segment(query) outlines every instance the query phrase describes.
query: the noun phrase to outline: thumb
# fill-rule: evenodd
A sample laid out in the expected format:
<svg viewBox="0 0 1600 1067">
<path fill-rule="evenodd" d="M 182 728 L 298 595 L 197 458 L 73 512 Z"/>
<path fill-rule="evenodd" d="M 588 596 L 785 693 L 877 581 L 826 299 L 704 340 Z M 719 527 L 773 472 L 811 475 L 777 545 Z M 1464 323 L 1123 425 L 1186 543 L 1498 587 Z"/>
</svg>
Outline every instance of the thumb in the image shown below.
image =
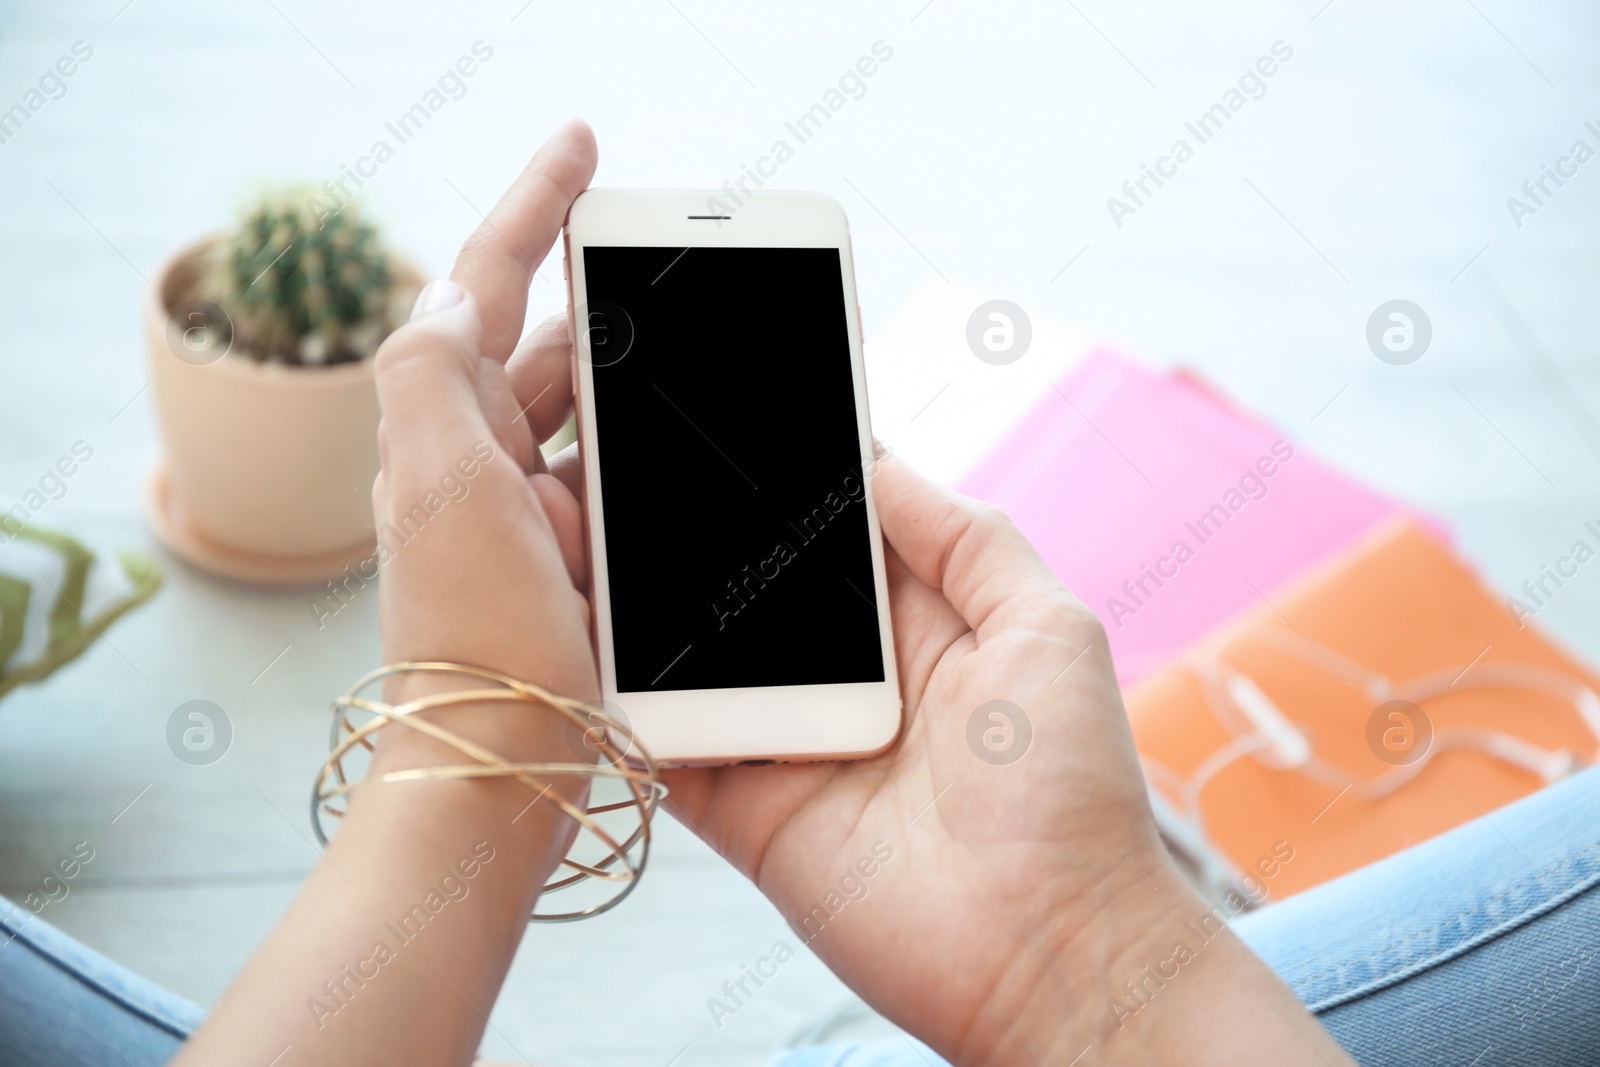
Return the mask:
<svg viewBox="0 0 1600 1067">
<path fill-rule="evenodd" d="M 999 621 L 1005 607 L 1036 593 L 1059 599 L 1067 594 L 1032 546 L 1003 513 L 992 506 L 958 494 L 927 479 L 889 451 L 875 462 L 871 486 L 884 536 L 918 580 L 941 592 L 972 629 L 980 631 L 986 622 Z"/>
</svg>

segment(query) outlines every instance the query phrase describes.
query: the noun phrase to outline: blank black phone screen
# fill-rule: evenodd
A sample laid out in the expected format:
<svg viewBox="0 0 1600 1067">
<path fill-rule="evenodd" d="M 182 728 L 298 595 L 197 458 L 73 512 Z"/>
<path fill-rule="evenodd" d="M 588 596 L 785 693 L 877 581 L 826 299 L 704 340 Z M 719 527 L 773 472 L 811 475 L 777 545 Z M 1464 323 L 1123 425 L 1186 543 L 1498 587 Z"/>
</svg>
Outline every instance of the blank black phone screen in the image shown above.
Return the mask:
<svg viewBox="0 0 1600 1067">
<path fill-rule="evenodd" d="M 617 689 L 626 692 L 878 682 L 885 679 L 839 251 L 832 248 L 684 248 L 588 246 L 581 249 L 586 282 L 577 325 L 588 330 L 594 387 L 595 428 Z"/>
</svg>

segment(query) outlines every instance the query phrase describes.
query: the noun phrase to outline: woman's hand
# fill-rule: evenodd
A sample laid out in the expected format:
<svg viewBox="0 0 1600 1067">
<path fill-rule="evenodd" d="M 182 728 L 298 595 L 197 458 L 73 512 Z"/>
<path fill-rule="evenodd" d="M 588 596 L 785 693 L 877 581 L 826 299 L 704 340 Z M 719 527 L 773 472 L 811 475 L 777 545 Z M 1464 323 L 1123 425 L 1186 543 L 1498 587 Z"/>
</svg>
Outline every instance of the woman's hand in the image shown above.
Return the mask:
<svg viewBox="0 0 1600 1067">
<path fill-rule="evenodd" d="M 410 322 L 386 340 L 376 359 L 382 471 L 373 489 L 382 581 L 379 594 L 384 661 L 445 660 L 487 667 L 578 699 L 593 700 L 600 691 L 586 623 L 578 504 L 565 487 L 545 472 L 535 444 L 560 426 L 569 394 L 517 397 L 514 382 L 543 372 L 548 336 L 536 331 L 522 356 L 514 356 L 533 272 L 556 238 L 571 202 L 587 185 L 595 164 L 595 144 L 587 127 L 575 122 L 545 145 L 461 252 L 450 281 L 435 282 L 421 294 Z M 298 899 L 180 1056 L 180 1062 L 241 1065 L 469 1063 L 542 885 L 565 851 L 573 828 L 562 813 L 513 780 L 380 782 L 385 771 L 463 762 L 460 754 L 398 724 L 380 730 L 367 779 L 351 798 L 348 814 Z M 515 761 L 572 760 L 565 720 L 552 710 L 516 704 L 438 708 L 427 717 Z M 406 674 L 389 689 L 390 700 L 462 685 L 462 678 Z M 580 784 L 557 785 L 577 800 Z"/>
<path fill-rule="evenodd" d="M 595 164 L 595 145 L 586 125 L 572 124 L 553 136 L 462 250 L 450 279 L 433 283 L 420 294 L 411 321 L 388 338 L 377 355 L 382 470 L 372 490 L 383 575 L 381 628 L 385 661 L 443 659 L 489 667 L 582 700 L 599 695 L 584 597 L 577 591 L 584 574 L 580 507 L 572 492 L 547 472 L 537 444 L 558 430 L 571 404 L 564 331 L 556 360 L 547 323 L 517 352 L 533 272 L 555 242 L 571 202 L 587 185 Z M 512 382 L 544 376 L 540 393 L 521 398 Z M 554 372 L 563 379 L 560 394 L 552 387 Z"/>
<path fill-rule="evenodd" d="M 1214 919 L 1168 858 L 1155 829 L 1103 631 L 1096 617 L 1066 592 L 1015 528 L 998 512 L 936 486 L 891 457 L 877 462 L 872 485 L 888 550 L 890 609 L 906 715 L 901 742 L 881 758 L 845 763 L 673 771 L 669 808 L 760 887 L 808 945 L 871 1004 L 951 1060 L 967 1063 L 1075 1063 L 1092 1048 L 1090 1063 L 1300 1062 L 1311 1057 L 1349 1062 L 1285 987 L 1228 932 L 1202 946 L 1184 922 Z M 1197 956 L 1158 988 L 1147 975 L 1170 964 L 1176 942 L 1187 940 Z"/>
<path fill-rule="evenodd" d="M 1044 990 L 1089 989 L 1075 974 L 1101 960 L 1119 908 L 1137 902 L 1142 917 L 1181 893 L 1154 829 L 1103 633 L 1096 618 L 1064 590 L 1018 532 L 999 513 L 934 486 L 893 456 L 876 461 L 872 485 L 888 550 L 891 616 L 906 714 L 898 747 L 878 759 L 842 763 L 678 771 L 671 778 L 670 808 L 759 886 L 812 949 L 876 1007 L 949 1057 L 998 1063 L 1027 1004 Z M 1047 1044 L 1014 1049 L 1026 1057 L 1068 1063 L 1094 1035 L 1079 1030 Z M 869 879 L 857 867 L 879 842 L 894 855 Z M 858 903 L 849 899 L 856 884 L 867 893 Z"/>
</svg>

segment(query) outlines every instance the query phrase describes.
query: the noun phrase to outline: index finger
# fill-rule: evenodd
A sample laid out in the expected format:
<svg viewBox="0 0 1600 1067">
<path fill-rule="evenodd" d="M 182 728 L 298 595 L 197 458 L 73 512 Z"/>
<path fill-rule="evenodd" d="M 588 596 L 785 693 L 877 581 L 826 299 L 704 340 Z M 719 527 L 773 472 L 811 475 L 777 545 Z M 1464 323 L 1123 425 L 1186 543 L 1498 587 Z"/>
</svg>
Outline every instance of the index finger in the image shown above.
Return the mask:
<svg viewBox="0 0 1600 1067">
<path fill-rule="evenodd" d="M 549 138 L 463 246 L 450 276 L 475 297 L 483 318 L 483 355 L 503 363 L 510 357 L 521 335 L 532 276 L 556 239 L 572 201 L 587 187 L 596 166 L 597 151 L 592 130 L 581 120 L 571 120 Z"/>
</svg>

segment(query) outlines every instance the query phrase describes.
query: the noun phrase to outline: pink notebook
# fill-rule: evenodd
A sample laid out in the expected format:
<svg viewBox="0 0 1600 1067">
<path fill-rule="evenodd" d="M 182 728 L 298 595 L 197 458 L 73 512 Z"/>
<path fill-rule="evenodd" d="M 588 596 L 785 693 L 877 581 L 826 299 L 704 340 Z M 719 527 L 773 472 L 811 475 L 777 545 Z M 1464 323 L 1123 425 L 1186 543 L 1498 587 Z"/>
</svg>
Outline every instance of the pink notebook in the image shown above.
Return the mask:
<svg viewBox="0 0 1600 1067">
<path fill-rule="evenodd" d="M 1156 374 L 1113 352 L 1098 349 L 1073 370 L 960 485 L 961 492 L 991 502 L 1009 514 L 1059 576 L 1105 622 L 1121 683 L 1130 685 L 1237 613 L 1403 510 L 1398 504 L 1323 464 L 1272 427 L 1241 411 L 1190 374 Z"/>
</svg>

